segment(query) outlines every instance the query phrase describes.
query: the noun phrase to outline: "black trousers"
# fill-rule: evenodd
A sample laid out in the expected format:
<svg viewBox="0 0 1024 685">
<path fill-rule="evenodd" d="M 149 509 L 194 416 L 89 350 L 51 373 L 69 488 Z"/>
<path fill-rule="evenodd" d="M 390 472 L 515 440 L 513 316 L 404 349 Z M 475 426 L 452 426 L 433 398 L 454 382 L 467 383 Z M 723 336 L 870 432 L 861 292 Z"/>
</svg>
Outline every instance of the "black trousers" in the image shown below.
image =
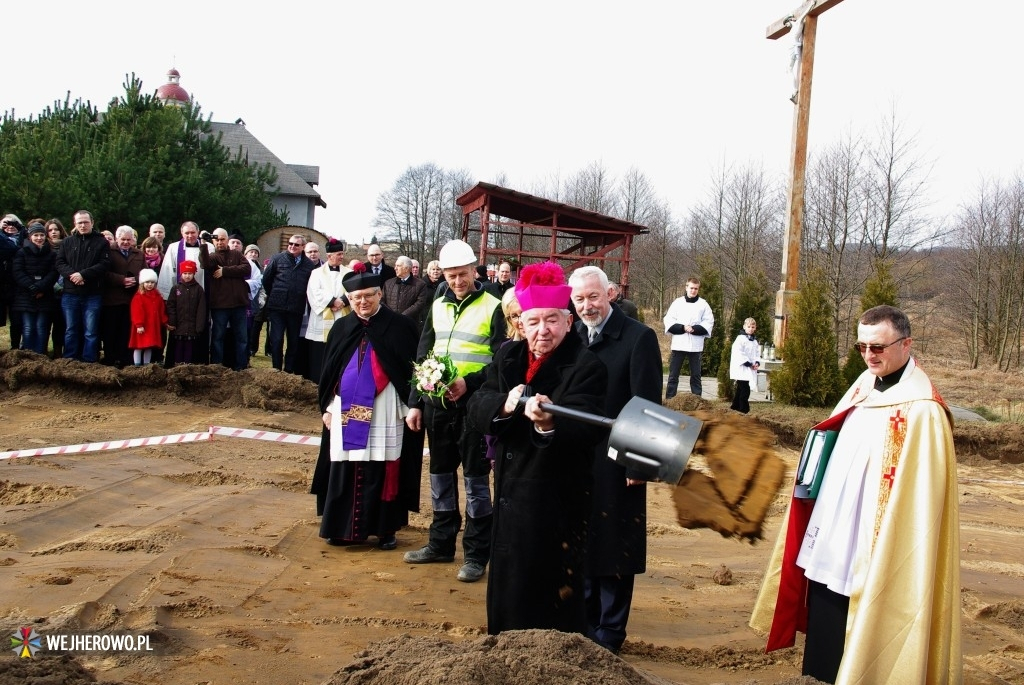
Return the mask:
<svg viewBox="0 0 1024 685">
<path fill-rule="evenodd" d="M 635 575 L 585 577 L 584 582 L 587 628 L 587 636 L 595 642 L 616 654 L 620 651 L 626 637 L 626 631 L 634 589 Z"/>
<path fill-rule="evenodd" d="M 733 400 L 731 404 L 731 409 L 738 411 L 745 414 L 750 412 L 749 399 L 751 391 L 749 381 L 737 380 L 736 383 Z"/>
<path fill-rule="evenodd" d="M 101 310 L 100 318 L 101 336 L 103 348 L 103 358 L 105 363 L 110 365 L 131 366 L 133 362 L 133 357 L 128 345 L 130 337 L 131 325 L 130 304 L 104 305 Z"/>
<path fill-rule="evenodd" d="M 666 385 L 666 399 L 670 399 L 677 394 L 678 382 L 684 359 L 688 360 L 690 373 L 689 383 L 691 393 L 698 396 L 702 396 L 701 366 L 702 352 L 692 352 L 671 350 L 668 377 Z"/>
<path fill-rule="evenodd" d="M 829 590 L 825 585 L 809 580 L 808 599 L 808 621 L 803 663 L 802 674 L 811 676 L 822 682 L 835 683 L 844 651 L 849 598 Z"/>
</svg>

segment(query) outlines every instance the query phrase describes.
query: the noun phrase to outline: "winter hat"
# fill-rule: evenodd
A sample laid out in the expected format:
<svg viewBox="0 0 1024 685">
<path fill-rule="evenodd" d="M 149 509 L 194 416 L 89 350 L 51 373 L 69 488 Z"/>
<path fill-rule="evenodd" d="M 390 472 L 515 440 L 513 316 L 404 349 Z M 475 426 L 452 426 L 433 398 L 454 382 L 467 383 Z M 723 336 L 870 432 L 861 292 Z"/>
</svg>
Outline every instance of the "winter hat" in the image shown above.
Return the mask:
<svg viewBox="0 0 1024 685">
<path fill-rule="evenodd" d="M 144 269 L 139 273 L 139 277 L 138 279 L 139 283 L 154 282 L 154 283 L 158 281 L 158 277 L 155 271 L 151 269 Z"/>
<path fill-rule="evenodd" d="M 259 256 L 260 250 L 258 246 L 254 244 L 250 244 L 244 248 L 243 253 L 244 254 L 254 250 Z"/>
<path fill-rule="evenodd" d="M 197 274 L 197 265 L 194 261 L 186 260 L 181 263 L 179 269 L 180 273 L 188 273 Z"/>
<path fill-rule="evenodd" d="M 515 287 L 515 293 L 523 312 L 534 308 L 567 309 L 571 298 L 572 288 L 566 284 L 563 269 L 555 263 L 551 261 L 527 265 L 522 270 Z"/>
<path fill-rule="evenodd" d="M 27 233 L 30 236 L 35 233 L 41 233 L 46 234 L 46 230 L 44 225 L 40 223 L 36 222 L 31 224 L 28 228 Z"/>
<path fill-rule="evenodd" d="M 381 287 L 381 277 L 368 272 L 364 264 L 361 262 L 353 266 L 353 270 L 344 275 L 342 280 L 343 287 L 347 293 L 351 293 L 360 290 L 371 288 L 377 288 Z"/>
</svg>

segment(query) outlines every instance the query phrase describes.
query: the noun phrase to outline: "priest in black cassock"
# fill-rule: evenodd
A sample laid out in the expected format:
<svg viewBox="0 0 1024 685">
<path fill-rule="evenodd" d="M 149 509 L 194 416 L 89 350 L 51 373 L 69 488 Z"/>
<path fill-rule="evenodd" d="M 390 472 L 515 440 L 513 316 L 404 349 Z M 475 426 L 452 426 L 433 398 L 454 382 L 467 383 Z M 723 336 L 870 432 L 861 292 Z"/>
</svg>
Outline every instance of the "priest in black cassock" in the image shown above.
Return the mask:
<svg viewBox="0 0 1024 685">
<path fill-rule="evenodd" d="M 396 531 L 408 523 L 408 511 L 418 511 L 423 437 L 406 429 L 405 420 L 418 336 L 414 320 L 381 306 L 381 278 L 368 273 L 360 264 L 342 280 L 353 311 L 333 326 L 327 339 L 318 397 L 324 425 L 320 450 L 310 491 L 317 497 L 317 513 L 322 517 L 320 535 L 331 545 L 359 544 L 376 535 L 380 549 L 388 550 L 397 548 Z"/>
</svg>

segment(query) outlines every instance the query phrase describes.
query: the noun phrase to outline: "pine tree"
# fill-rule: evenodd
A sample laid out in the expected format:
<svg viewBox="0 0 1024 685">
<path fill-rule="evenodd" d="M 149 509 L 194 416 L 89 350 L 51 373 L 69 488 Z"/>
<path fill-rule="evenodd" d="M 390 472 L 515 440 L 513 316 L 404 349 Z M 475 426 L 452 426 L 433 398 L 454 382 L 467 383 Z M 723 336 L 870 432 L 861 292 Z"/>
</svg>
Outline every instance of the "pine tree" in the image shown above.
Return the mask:
<svg viewBox="0 0 1024 685">
<path fill-rule="evenodd" d="M 826 295 L 826 285 L 822 271 L 812 271 L 793 302 L 793 311 L 789 317 L 787 338 L 780 351 L 785 362 L 780 369 L 773 371 L 771 380 L 773 395 L 777 401 L 798 406 L 823 407 L 834 405 L 843 392 L 842 379 L 836 353 L 836 340 L 832 322 L 832 310 Z"/>
<path fill-rule="evenodd" d="M 142 94 L 142 82 L 133 75 L 126 78 L 123 97 L 112 100 L 102 117 L 89 102 L 65 100 L 26 120 L 7 113 L 0 124 L 0 164 L 6 170 L 0 177 L 0 205 L 25 216 L 53 216 L 69 218 L 79 209 L 91 210 L 98 230 L 126 224 L 142 227 L 158 222 L 172 226 L 190 218 L 206 229 L 221 226 L 253 236 L 271 227 L 287 223 L 287 211 L 274 212 L 270 194 L 277 184 L 276 173 L 270 165 L 252 166 L 238 152 L 225 149 L 195 103 L 182 108 L 165 105 L 151 94 Z"/>
<path fill-rule="evenodd" d="M 885 305 L 898 306 L 898 286 L 892 275 L 890 263 L 879 259 L 875 265 L 875 271 L 873 275 L 865 284 L 861 299 L 860 314 L 876 306 Z M 867 368 L 862 356 L 852 345 L 846 357 L 842 372 L 847 385 L 852 385 L 856 380 Z"/>
</svg>

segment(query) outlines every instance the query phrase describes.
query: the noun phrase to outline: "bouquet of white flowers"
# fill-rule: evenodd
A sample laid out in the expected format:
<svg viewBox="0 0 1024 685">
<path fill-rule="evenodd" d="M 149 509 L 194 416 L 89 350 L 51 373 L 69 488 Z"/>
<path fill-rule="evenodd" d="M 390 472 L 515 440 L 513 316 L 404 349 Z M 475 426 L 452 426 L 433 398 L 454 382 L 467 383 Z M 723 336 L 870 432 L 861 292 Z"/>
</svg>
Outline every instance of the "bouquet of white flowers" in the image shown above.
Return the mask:
<svg viewBox="0 0 1024 685">
<path fill-rule="evenodd" d="M 451 384 L 459 375 L 454 363 L 448 355 L 435 355 L 432 350 L 421 362 L 413 364 L 414 373 L 413 381 L 418 392 L 423 395 L 443 400 Z"/>
</svg>

